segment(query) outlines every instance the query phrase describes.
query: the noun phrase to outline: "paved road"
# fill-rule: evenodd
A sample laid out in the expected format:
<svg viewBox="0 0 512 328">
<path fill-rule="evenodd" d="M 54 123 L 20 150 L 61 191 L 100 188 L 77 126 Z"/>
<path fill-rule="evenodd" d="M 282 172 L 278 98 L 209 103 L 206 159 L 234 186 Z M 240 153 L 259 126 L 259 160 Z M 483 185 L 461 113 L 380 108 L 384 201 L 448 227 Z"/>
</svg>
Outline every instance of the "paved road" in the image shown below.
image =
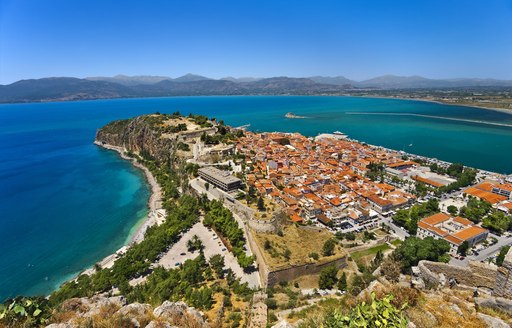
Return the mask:
<svg viewBox="0 0 512 328">
<path fill-rule="evenodd" d="M 489 234 L 489 237 L 495 237 L 498 241 L 497 243 L 485 249 L 480 251 L 478 256 L 467 256 L 464 260 L 460 260 L 453 258 L 450 262 L 450 264 L 461 266 L 467 266 L 469 260 L 483 261 L 490 257 L 494 256 L 503 246 L 512 245 L 512 236 L 507 237 L 503 237 L 492 234 Z"/>
<path fill-rule="evenodd" d="M 408 232 L 395 224 L 393 222 L 391 218 L 386 218 L 382 217 L 381 216 L 380 221 L 383 222 L 394 230 L 394 234 L 398 236 L 400 240 L 406 240 L 404 239 L 410 236 L 410 235 Z"/>
</svg>

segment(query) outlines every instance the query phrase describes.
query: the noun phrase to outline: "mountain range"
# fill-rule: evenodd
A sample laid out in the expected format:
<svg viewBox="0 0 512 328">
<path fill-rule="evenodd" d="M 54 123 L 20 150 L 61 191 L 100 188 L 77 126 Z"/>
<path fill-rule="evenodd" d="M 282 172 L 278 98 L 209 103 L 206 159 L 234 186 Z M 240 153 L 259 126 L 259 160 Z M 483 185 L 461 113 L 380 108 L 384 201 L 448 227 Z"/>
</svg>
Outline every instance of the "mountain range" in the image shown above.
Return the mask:
<svg viewBox="0 0 512 328">
<path fill-rule="evenodd" d="M 56 77 L 37 79 L 21 80 L 8 85 L 0 85 L 0 103 L 76 100 L 133 97 L 154 97 L 200 95 L 277 95 L 292 94 L 297 95 L 330 94 L 343 94 L 350 90 L 371 89 L 383 90 L 390 89 L 424 89 L 478 87 L 512 87 L 512 80 L 481 79 L 473 78 L 451 79 L 430 79 L 419 76 L 402 76 L 386 75 L 362 81 L 351 80 L 341 76 L 332 77 L 316 76 L 305 78 L 282 77 L 262 78 L 245 77 L 241 78 L 226 77 L 219 79 L 212 79 L 204 76 L 188 74 L 177 78 L 173 78 L 162 76 L 133 76 L 119 75 L 112 77 L 90 77 L 82 79 L 69 77 Z"/>
</svg>

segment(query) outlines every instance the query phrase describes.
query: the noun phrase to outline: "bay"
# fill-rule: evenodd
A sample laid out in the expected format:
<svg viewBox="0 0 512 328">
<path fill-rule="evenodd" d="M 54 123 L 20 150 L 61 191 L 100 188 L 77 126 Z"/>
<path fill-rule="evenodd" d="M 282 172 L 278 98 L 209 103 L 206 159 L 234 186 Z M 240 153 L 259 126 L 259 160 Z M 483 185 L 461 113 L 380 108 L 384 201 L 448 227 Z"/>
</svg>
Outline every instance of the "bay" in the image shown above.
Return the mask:
<svg viewBox="0 0 512 328">
<path fill-rule="evenodd" d="M 142 173 L 114 153 L 98 148 L 92 144 L 97 129 L 111 121 L 155 112 L 168 113 L 179 111 L 183 114 L 196 113 L 218 118 L 233 126 L 250 125 L 249 130 L 299 132 L 308 136 L 339 130 L 360 141 L 503 173 L 512 173 L 512 115 L 495 111 L 417 101 L 349 97 L 241 96 L 237 97 L 188 97 L 129 99 L 0 105 L 0 299 L 20 294 L 30 295 L 50 293 L 63 282 L 124 245 L 136 226 L 145 215 L 149 190 Z M 302 119 L 289 119 L 284 117 L 288 111 L 308 118 Z"/>
</svg>

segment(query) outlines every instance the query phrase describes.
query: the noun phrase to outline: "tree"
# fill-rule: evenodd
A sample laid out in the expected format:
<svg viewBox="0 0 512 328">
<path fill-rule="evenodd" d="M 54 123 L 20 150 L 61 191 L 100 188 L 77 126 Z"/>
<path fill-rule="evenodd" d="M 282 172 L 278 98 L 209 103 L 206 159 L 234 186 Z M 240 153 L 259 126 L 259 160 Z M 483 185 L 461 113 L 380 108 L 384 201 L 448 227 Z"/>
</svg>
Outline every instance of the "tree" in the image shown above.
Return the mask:
<svg viewBox="0 0 512 328">
<path fill-rule="evenodd" d="M 453 216 L 455 216 L 456 215 L 458 211 L 457 207 L 453 205 L 449 205 L 447 208 L 447 211 Z"/>
<path fill-rule="evenodd" d="M 203 246 L 202 242 L 197 235 L 193 235 L 193 236 L 187 243 L 187 247 L 188 251 L 192 252 L 198 250 L 200 250 L 199 251 L 204 249 L 204 244 Z"/>
<path fill-rule="evenodd" d="M 469 243 L 466 241 L 464 241 L 458 248 L 457 253 L 463 256 L 466 256 L 468 251 L 470 247 L 469 248 Z"/>
<path fill-rule="evenodd" d="M 270 242 L 267 238 L 264 243 L 264 249 L 267 250 L 268 250 L 272 247 Z"/>
<path fill-rule="evenodd" d="M 257 203 L 257 207 L 259 211 L 265 211 L 266 208 L 265 207 L 264 202 L 262 197 L 259 197 Z"/>
<path fill-rule="evenodd" d="M 322 289 L 332 289 L 332 287 L 336 284 L 337 280 L 337 275 L 338 269 L 333 265 L 329 265 L 321 270 L 319 278 L 319 288 Z"/>
<path fill-rule="evenodd" d="M 347 289 L 347 278 L 345 273 L 344 271 L 341 277 L 338 281 L 338 282 L 337 286 L 340 291 L 346 291 Z"/>
<path fill-rule="evenodd" d="M 334 255 L 335 246 L 336 244 L 334 240 L 333 239 L 329 239 L 324 243 L 323 247 L 322 252 L 324 256 L 329 256 Z"/>
<path fill-rule="evenodd" d="M 506 255 L 508 252 L 510 248 L 510 246 L 505 246 L 501 248 L 499 254 L 496 259 L 496 263 L 498 266 L 502 266 Z"/>
<path fill-rule="evenodd" d="M 205 186 L 206 191 L 208 191 L 210 186 L 210 185 L 207 181 L 204 186 Z"/>
<path fill-rule="evenodd" d="M 308 256 L 316 261 L 319 259 L 319 254 L 315 252 L 311 252 L 313 253 L 309 253 Z"/>
<path fill-rule="evenodd" d="M 284 252 L 283 255 L 286 260 L 289 260 L 291 255 L 291 251 L 287 248 Z"/>
<path fill-rule="evenodd" d="M 210 265 L 214 271 L 216 273 L 217 277 L 222 278 L 224 277 L 224 267 L 225 263 L 224 258 L 223 256 L 219 254 L 214 254 L 210 259 Z"/>
</svg>

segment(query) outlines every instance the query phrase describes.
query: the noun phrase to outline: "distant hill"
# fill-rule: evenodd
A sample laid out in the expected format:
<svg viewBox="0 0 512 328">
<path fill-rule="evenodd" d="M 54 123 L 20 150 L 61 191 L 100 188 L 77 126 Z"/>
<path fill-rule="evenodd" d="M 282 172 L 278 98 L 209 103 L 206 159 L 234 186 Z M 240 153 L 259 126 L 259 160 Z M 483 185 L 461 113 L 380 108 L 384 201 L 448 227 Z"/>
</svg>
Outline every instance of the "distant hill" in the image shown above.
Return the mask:
<svg viewBox="0 0 512 328">
<path fill-rule="evenodd" d="M 341 76 L 331 77 L 317 76 L 313 76 L 308 78 L 318 83 L 326 84 L 341 85 L 353 85 L 357 83 L 356 81 L 345 78 L 347 77 Z"/>
<path fill-rule="evenodd" d="M 263 79 L 263 78 L 245 77 L 238 78 L 230 77 L 223 77 L 225 78 L 221 78 L 221 80 L 225 80 L 237 83 L 252 82 L 254 82 Z"/>
<path fill-rule="evenodd" d="M 178 82 L 191 82 L 207 80 L 211 80 L 212 79 L 203 76 L 192 74 L 191 75 L 190 73 L 185 75 L 174 79 L 173 81 Z"/>
<path fill-rule="evenodd" d="M 162 76 L 131 76 L 119 75 L 112 77 L 93 77 L 82 79 L 67 77 L 57 77 L 27 80 L 23 80 L 7 85 L 0 85 L 0 103 L 17 102 L 31 102 L 136 97 L 151 97 L 205 95 L 278 95 L 286 94 L 299 95 L 345 94 L 349 90 L 367 89 L 374 90 L 455 88 L 474 87 L 512 87 L 512 80 L 478 79 L 430 79 L 419 76 L 402 76 L 386 75 L 359 82 L 348 79 L 342 76 L 332 77 L 315 76 L 310 78 L 275 77 L 267 78 L 234 78 L 230 77 L 217 80 L 195 74 L 188 74 L 174 79 Z"/>
<path fill-rule="evenodd" d="M 55 78 L 32 79 L 30 80 L 22 80 L 9 85 L 0 85 L 0 102 L 6 103 L 9 102 L 33 102 L 63 100 L 80 100 L 89 99 L 108 98 L 131 97 L 135 95 L 133 90 L 121 84 L 103 81 L 91 81 L 83 79 L 73 78 Z"/>
<path fill-rule="evenodd" d="M 512 86 L 512 80 L 480 79 L 465 78 L 457 79 L 430 79 L 419 76 L 405 76 L 386 75 L 359 82 L 354 83 L 355 87 L 369 88 L 392 89 L 402 89 L 425 88 L 450 88 L 471 87 L 494 86 Z"/>
<path fill-rule="evenodd" d="M 170 77 L 160 76 L 135 76 L 117 75 L 113 77 L 88 77 L 84 79 L 94 81 L 103 81 L 117 83 L 128 86 L 132 86 L 142 84 L 154 84 L 164 80 L 172 79 Z"/>
</svg>

